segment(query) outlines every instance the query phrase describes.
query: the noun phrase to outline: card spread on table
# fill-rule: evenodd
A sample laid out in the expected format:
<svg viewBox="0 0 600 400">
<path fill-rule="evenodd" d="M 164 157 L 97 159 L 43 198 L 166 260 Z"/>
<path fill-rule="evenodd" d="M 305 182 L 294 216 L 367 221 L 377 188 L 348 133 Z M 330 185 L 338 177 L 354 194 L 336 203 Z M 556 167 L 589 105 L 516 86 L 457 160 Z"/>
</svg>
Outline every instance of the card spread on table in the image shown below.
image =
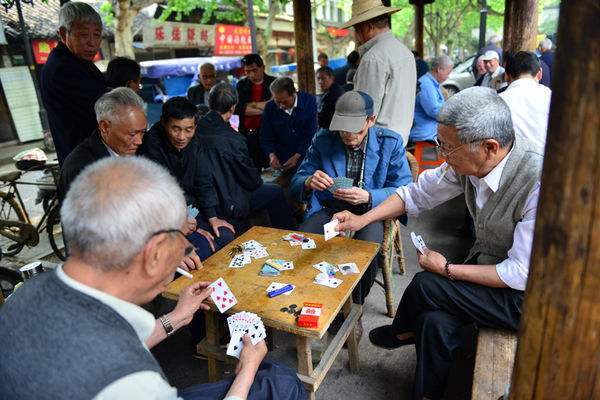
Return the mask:
<svg viewBox="0 0 600 400">
<path fill-rule="evenodd" d="M 314 280 L 314 283 L 325 286 L 333 288 L 337 288 L 343 281 L 334 277 L 332 277 L 325 273 L 322 272 L 318 274 L 317 275 Z"/>
<path fill-rule="evenodd" d="M 337 219 L 333 219 L 333 220 L 323 226 L 325 239 L 326 241 L 331 239 L 336 236 L 340 233 L 337 229 L 339 222 Z"/>
<path fill-rule="evenodd" d="M 250 263 L 251 262 L 251 258 L 249 254 L 247 253 L 243 253 L 237 255 L 233 257 L 229 265 L 230 268 L 241 268 Z"/>
<path fill-rule="evenodd" d="M 231 338 L 227 350 L 227 355 L 228 355 L 238 358 L 244 346 L 243 343 L 243 335 L 248 335 L 253 345 L 254 345 L 266 338 L 266 330 L 260 317 L 253 313 L 243 311 L 232 315 L 227 318 L 228 326 Z"/>
<path fill-rule="evenodd" d="M 220 312 L 223 313 L 238 303 L 236 298 L 227 284 L 222 277 L 218 279 L 209 286 L 212 288 L 211 298 L 213 302 L 217 307 Z"/>
<path fill-rule="evenodd" d="M 355 263 L 346 263 L 342 264 L 339 264 L 338 267 L 342 274 L 345 275 L 352 274 L 356 274 L 360 273 L 359 269 Z"/>
<path fill-rule="evenodd" d="M 338 268 L 331 264 L 325 261 L 323 261 L 313 265 L 313 267 L 322 272 L 330 276 L 335 276 L 335 274 L 338 270 Z"/>
<path fill-rule="evenodd" d="M 289 284 L 283 283 L 273 282 L 267 287 L 266 291 L 269 292 L 276 290 L 288 285 Z M 294 291 L 295 287 L 295 285 L 292 285 L 293 289 L 289 291 L 282 294 L 286 295 L 289 295 Z"/>
<path fill-rule="evenodd" d="M 420 235 L 417 235 L 413 232 L 411 232 L 411 237 L 413 244 L 418 251 L 422 254 L 425 255 L 425 251 L 427 248 L 424 242 L 424 241 Z"/>
<path fill-rule="evenodd" d="M 353 179 L 345 177 L 334 177 L 336 178 L 332 178 L 334 183 L 332 186 L 327 189 L 328 190 L 332 193 L 339 189 L 345 189 L 353 187 L 353 183 L 354 183 Z"/>
<path fill-rule="evenodd" d="M 278 276 L 282 273 L 280 271 L 273 267 L 267 264 L 264 264 L 260 272 L 259 273 L 260 276 Z"/>
<path fill-rule="evenodd" d="M 270 266 L 279 271 L 282 271 L 294 269 L 294 265 L 292 261 L 288 261 L 281 259 L 266 259 L 265 264 Z"/>
<path fill-rule="evenodd" d="M 303 250 L 304 249 L 314 249 L 316 248 L 316 244 L 313 239 L 308 239 L 308 241 L 306 242 L 302 242 L 301 246 Z"/>
<path fill-rule="evenodd" d="M 257 259 L 263 258 L 269 255 L 266 249 L 263 245 L 258 242 L 254 240 L 250 240 L 245 242 L 240 245 L 243 250 L 243 252 L 234 256 L 231 260 L 229 267 L 232 268 L 242 268 L 248 264 L 252 263 L 252 258 Z"/>
</svg>

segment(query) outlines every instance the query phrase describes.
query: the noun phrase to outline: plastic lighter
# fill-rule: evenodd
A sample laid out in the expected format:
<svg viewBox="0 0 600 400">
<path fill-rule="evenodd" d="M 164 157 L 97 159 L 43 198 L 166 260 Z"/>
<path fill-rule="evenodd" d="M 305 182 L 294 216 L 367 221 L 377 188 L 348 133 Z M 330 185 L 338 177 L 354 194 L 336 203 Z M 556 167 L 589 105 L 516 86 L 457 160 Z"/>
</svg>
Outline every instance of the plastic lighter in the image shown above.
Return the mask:
<svg viewBox="0 0 600 400">
<path fill-rule="evenodd" d="M 293 290 L 293 286 L 290 284 L 287 285 L 275 290 L 273 290 L 267 293 L 268 297 L 271 298 L 282 294 L 287 292 L 291 290 Z"/>
</svg>

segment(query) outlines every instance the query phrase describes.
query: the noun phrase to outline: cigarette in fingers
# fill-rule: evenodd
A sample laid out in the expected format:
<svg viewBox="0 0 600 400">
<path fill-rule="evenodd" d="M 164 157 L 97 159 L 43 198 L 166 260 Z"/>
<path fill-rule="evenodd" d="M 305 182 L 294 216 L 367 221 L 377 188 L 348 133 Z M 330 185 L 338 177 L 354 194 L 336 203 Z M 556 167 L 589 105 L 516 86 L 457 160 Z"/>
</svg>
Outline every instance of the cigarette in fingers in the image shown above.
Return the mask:
<svg viewBox="0 0 600 400">
<path fill-rule="evenodd" d="M 443 169 L 443 171 L 439 178 L 438 177 L 437 184 L 440 184 L 445 175 L 450 168 L 449 164 L 448 166 L 447 164 Z"/>
<path fill-rule="evenodd" d="M 186 271 L 180 267 L 177 267 L 176 271 L 180 274 L 188 278 L 189 279 L 193 279 L 193 275 Z"/>
</svg>

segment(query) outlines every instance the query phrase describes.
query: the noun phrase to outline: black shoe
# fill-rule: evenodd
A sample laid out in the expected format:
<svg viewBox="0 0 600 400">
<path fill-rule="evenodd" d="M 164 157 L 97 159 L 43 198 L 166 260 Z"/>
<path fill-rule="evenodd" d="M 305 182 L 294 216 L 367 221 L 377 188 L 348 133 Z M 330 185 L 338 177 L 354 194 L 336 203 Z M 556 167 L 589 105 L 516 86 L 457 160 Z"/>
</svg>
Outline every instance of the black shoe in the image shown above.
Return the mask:
<svg viewBox="0 0 600 400">
<path fill-rule="evenodd" d="M 369 336 L 371 343 L 378 347 L 389 349 L 393 349 L 398 348 L 402 346 L 414 344 L 415 342 L 414 337 L 402 340 L 398 339 L 392 329 L 392 325 L 386 325 L 374 329 L 370 331 Z"/>
</svg>

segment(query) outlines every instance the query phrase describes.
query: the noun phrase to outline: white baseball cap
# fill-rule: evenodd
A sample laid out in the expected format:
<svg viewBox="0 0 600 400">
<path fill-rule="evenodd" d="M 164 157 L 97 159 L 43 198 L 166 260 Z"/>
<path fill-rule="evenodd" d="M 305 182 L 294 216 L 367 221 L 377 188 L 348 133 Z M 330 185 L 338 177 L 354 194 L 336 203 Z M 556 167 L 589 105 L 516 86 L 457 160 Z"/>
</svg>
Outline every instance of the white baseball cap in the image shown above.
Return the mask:
<svg viewBox="0 0 600 400">
<path fill-rule="evenodd" d="M 499 56 L 497 52 L 493 50 L 487 50 L 482 57 L 483 62 L 484 61 L 488 61 L 494 59 L 495 59 L 499 60 Z"/>
</svg>

